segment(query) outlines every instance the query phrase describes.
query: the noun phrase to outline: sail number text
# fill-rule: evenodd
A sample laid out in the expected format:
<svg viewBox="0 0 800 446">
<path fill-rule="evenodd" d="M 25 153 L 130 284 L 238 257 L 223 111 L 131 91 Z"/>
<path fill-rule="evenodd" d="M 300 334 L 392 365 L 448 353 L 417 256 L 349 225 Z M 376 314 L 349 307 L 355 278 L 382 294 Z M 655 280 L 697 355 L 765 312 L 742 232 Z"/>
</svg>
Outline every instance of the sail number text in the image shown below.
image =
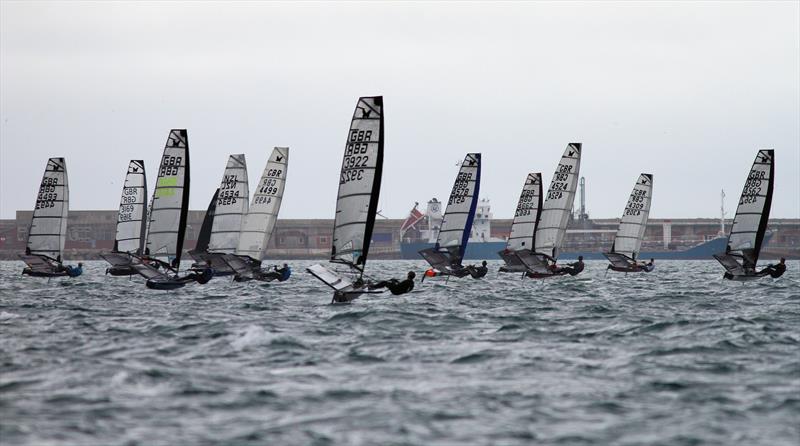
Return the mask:
<svg viewBox="0 0 800 446">
<path fill-rule="evenodd" d="M 525 189 L 521 194 L 515 214 L 515 217 L 526 216 L 530 216 L 534 208 L 534 204 L 538 207 L 537 191 L 533 189 Z"/>
<path fill-rule="evenodd" d="M 162 160 L 160 169 L 159 173 L 159 177 L 168 176 L 173 176 L 178 174 L 178 170 L 181 165 L 182 157 L 177 157 L 168 155 L 164 155 Z"/>
<path fill-rule="evenodd" d="M 635 189 L 632 194 L 628 202 L 625 210 L 623 216 L 640 216 L 643 209 L 645 205 L 644 202 L 646 195 L 646 190 L 642 189 Z"/>
<path fill-rule="evenodd" d="M 58 184 L 58 178 L 44 178 L 41 183 L 39 192 L 37 198 L 35 209 L 40 209 L 51 208 L 55 206 L 55 202 L 58 198 L 58 194 L 56 192 L 56 187 Z"/>
<path fill-rule="evenodd" d="M 281 175 L 282 171 L 281 169 L 270 169 L 267 173 L 268 178 L 264 178 L 258 189 L 256 196 L 254 198 L 253 204 L 263 204 L 270 203 L 272 200 L 271 196 L 277 195 L 278 191 L 278 187 L 277 185 L 278 179 L 268 177 L 277 177 Z M 268 194 L 269 196 L 263 196 Z"/>
<path fill-rule="evenodd" d="M 546 199 L 550 200 L 551 199 L 556 200 L 562 198 L 569 188 L 569 177 L 574 166 L 566 164 L 559 164 L 552 181 L 550 188 L 547 193 Z"/>
<path fill-rule="evenodd" d="M 352 181 L 359 181 L 364 179 L 364 169 L 368 167 L 369 157 L 369 145 L 372 141 L 372 130 L 367 130 L 351 129 L 346 147 L 340 178 L 340 184 L 345 184 Z"/>
<path fill-rule="evenodd" d="M 747 204 L 754 203 L 758 200 L 758 196 L 761 194 L 762 188 L 762 181 L 764 181 L 766 176 L 766 171 L 753 170 L 749 174 L 742 193 L 739 204 Z"/>
<path fill-rule="evenodd" d="M 460 172 L 457 177 L 447 205 L 464 203 L 470 192 L 469 184 L 472 179 L 472 172 Z"/>
<path fill-rule="evenodd" d="M 118 222 L 124 222 L 133 221 L 135 217 L 139 221 L 139 216 L 134 216 L 134 204 L 139 203 L 139 188 L 135 187 L 124 187 L 121 199 L 120 207 L 119 211 Z"/>
</svg>

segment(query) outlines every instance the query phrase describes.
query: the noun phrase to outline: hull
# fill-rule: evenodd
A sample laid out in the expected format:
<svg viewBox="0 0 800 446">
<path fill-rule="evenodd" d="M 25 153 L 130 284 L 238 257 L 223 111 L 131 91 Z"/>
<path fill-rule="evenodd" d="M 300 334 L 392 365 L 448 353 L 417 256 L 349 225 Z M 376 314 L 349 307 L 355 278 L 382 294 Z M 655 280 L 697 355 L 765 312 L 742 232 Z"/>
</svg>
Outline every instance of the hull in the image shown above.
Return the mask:
<svg viewBox="0 0 800 446">
<path fill-rule="evenodd" d="M 725 251 L 728 238 L 720 237 L 682 251 L 642 251 L 637 258 L 642 260 L 652 258 L 658 260 L 707 260 L 712 259 L 714 254 Z M 505 248 L 505 242 L 472 242 L 467 245 L 464 260 L 500 260 L 498 253 Z M 414 243 L 404 243 L 400 245 L 402 259 L 421 259 L 418 251 L 433 247 L 433 243 L 416 242 Z M 584 260 L 606 260 L 602 252 L 572 251 L 564 251 L 559 256 L 559 261 L 576 259 L 579 255 L 584 257 Z M 764 245 L 772 235 L 768 233 L 765 237 Z"/>
<path fill-rule="evenodd" d="M 155 277 L 157 278 L 148 279 L 146 282 L 146 287 L 150 289 L 161 290 L 173 290 L 184 287 L 187 282 L 179 279 L 175 279 L 166 277 Z"/>
<path fill-rule="evenodd" d="M 106 274 L 114 276 L 129 276 L 138 274 L 136 270 L 132 266 L 128 265 L 116 265 L 118 266 L 113 266 L 106 269 Z"/>
<path fill-rule="evenodd" d="M 36 271 L 29 268 L 24 268 L 22 274 L 24 275 L 28 275 L 32 277 L 46 278 L 65 277 L 69 277 L 66 271 L 58 272 L 50 272 Z"/>
</svg>

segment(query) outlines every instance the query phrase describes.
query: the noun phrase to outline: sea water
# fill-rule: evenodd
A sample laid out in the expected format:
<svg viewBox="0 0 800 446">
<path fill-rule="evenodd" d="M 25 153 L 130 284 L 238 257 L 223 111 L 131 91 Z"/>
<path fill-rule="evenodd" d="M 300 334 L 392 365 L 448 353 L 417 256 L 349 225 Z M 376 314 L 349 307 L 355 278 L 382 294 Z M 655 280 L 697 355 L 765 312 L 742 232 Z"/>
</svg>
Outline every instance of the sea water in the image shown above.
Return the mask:
<svg viewBox="0 0 800 446">
<path fill-rule="evenodd" d="M 722 269 L 715 261 L 657 262 L 654 273 L 626 274 L 605 271 L 605 262 L 588 262 L 583 274 L 540 281 L 496 272 L 500 262 L 490 262 L 490 273 L 483 279 L 427 279 L 406 296 L 367 295 L 350 304 L 330 305 L 331 292 L 303 269 L 312 262 L 292 260 L 293 275 L 287 283 L 232 283 L 228 277 L 170 292 L 147 290 L 142 279 L 105 276 L 103 262 L 87 262 L 84 275 L 75 279 L 39 279 L 21 276 L 21 262 L 0 262 L 0 442 L 4 445 L 284 445 L 463 445 L 798 445 L 800 434 L 800 264 L 791 261 L 784 277 L 742 284 L 721 280 Z M 404 277 L 407 270 L 424 271 L 422 261 L 370 261 L 367 271 L 377 278 Z"/>
</svg>

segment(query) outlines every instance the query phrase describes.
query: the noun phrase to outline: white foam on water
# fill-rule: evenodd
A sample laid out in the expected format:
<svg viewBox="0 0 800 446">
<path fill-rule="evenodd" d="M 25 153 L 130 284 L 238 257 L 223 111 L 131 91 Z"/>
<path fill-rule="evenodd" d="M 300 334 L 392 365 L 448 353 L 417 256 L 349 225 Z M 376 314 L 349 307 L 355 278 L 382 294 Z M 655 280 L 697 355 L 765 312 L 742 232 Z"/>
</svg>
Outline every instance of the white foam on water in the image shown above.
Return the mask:
<svg viewBox="0 0 800 446">
<path fill-rule="evenodd" d="M 240 333 L 230 342 L 232 347 L 238 351 L 250 346 L 267 344 L 277 337 L 276 335 L 265 332 L 262 327 L 254 325 L 248 325 L 243 332 Z"/>
<path fill-rule="evenodd" d="M 0 322 L 3 322 L 15 319 L 19 317 L 19 315 L 12 313 L 7 312 L 5 311 L 1 311 L 0 314 Z"/>
</svg>

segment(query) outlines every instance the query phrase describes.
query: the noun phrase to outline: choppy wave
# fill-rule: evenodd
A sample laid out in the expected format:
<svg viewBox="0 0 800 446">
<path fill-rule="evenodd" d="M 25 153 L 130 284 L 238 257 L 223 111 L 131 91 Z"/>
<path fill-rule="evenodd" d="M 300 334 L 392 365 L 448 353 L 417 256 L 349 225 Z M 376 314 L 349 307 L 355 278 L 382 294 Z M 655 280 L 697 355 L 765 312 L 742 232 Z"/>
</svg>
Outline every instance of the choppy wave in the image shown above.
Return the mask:
<svg viewBox="0 0 800 446">
<path fill-rule="evenodd" d="M 89 261 L 86 274 L 78 279 L 42 280 L 19 276 L 20 262 L 0 262 L 0 443 L 21 445 L 332 444 L 356 445 L 391 444 L 696 445 L 798 445 L 800 439 L 800 265 L 792 261 L 784 278 L 743 284 L 723 281 L 717 263 L 711 262 L 661 262 L 652 274 L 606 274 L 603 262 L 589 262 L 583 275 L 543 281 L 521 280 L 520 275 L 490 273 L 485 280 L 427 280 L 406 296 L 369 295 L 349 305 L 330 305 L 330 291 L 302 270 L 309 262 L 293 262 L 295 274 L 287 284 L 237 284 L 225 279 L 172 292 L 147 291 L 140 280 L 103 276 L 104 264 Z M 402 277 L 408 269 L 422 271 L 422 262 L 378 261 L 369 264 L 372 275 Z"/>
</svg>

